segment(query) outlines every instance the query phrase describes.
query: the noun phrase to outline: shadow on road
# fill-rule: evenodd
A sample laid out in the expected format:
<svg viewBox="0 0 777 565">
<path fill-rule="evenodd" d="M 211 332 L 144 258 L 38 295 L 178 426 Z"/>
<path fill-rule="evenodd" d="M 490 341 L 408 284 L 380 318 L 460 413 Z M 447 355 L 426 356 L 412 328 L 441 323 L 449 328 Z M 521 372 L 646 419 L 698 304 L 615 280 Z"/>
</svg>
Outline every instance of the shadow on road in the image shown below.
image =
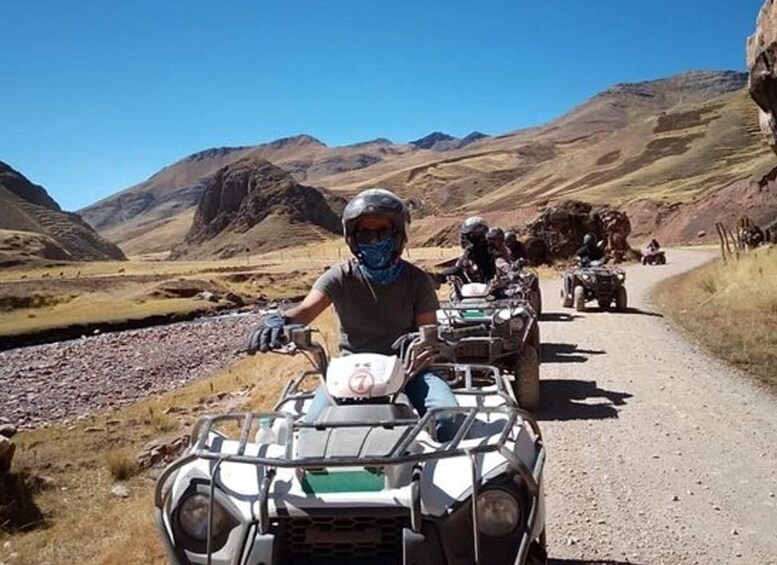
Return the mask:
<svg viewBox="0 0 777 565">
<path fill-rule="evenodd" d="M 611 559 L 596 559 L 592 560 L 588 559 L 558 559 L 548 558 L 548 565 L 640 565 L 631 561 L 614 561 Z"/>
<path fill-rule="evenodd" d="M 621 314 L 642 315 L 654 317 L 658 317 L 663 318 L 663 314 L 657 312 L 642 310 L 638 308 L 631 307 L 627 307 L 625 311 L 621 312 Z"/>
<path fill-rule="evenodd" d="M 545 312 L 540 315 L 539 320 L 549 322 L 568 322 L 581 317 L 577 315 L 561 312 Z"/>
<path fill-rule="evenodd" d="M 599 388 L 595 381 L 586 381 L 562 379 L 558 380 L 541 380 L 541 407 L 536 414 L 538 420 L 549 421 L 557 421 L 591 419 L 606 419 L 618 417 L 618 411 L 616 407 L 625 405 L 627 399 L 631 398 L 631 394 L 607 390 Z M 586 402 L 590 399 L 599 399 L 595 402 Z"/>
<path fill-rule="evenodd" d="M 541 347 L 541 361 L 544 363 L 580 363 L 588 361 L 589 355 L 598 355 L 607 353 L 603 350 L 598 350 L 578 349 L 577 344 L 567 343 L 542 342 Z"/>
</svg>

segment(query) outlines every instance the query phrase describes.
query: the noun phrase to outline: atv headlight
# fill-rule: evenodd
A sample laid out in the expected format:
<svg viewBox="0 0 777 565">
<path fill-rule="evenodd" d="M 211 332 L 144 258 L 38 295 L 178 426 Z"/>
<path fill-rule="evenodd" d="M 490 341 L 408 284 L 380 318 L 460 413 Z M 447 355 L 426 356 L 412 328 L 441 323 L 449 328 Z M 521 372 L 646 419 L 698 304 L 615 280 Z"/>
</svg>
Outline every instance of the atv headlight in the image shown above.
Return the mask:
<svg viewBox="0 0 777 565">
<path fill-rule="evenodd" d="M 208 535 L 208 516 L 210 508 L 210 496 L 196 492 L 184 500 L 178 512 L 178 521 L 183 533 L 194 540 L 202 542 L 207 541 Z M 215 538 L 222 534 L 228 525 L 228 517 L 226 511 L 215 501 L 213 507 L 213 517 L 211 537 Z"/>
<path fill-rule="evenodd" d="M 621 271 L 616 273 L 617 278 L 621 281 L 624 281 L 625 279 L 625 272 L 624 272 Z"/>
<path fill-rule="evenodd" d="M 582 279 L 586 281 L 588 281 L 592 279 L 592 277 L 590 274 L 586 273 L 585 273 L 583 274 L 582 275 Z"/>
<path fill-rule="evenodd" d="M 498 488 L 494 488 L 482 492 L 477 498 L 477 509 L 478 529 L 481 534 L 492 537 L 500 537 L 511 533 L 518 525 L 521 513 L 517 500 L 507 491 Z"/>
</svg>

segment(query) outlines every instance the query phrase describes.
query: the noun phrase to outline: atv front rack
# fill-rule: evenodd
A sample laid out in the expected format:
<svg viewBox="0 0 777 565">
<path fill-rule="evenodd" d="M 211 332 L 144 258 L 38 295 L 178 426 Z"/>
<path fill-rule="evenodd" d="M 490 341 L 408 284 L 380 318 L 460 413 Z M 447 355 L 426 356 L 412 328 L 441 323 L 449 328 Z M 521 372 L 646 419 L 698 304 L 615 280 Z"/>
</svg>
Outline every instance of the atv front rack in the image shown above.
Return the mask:
<svg viewBox="0 0 777 565">
<path fill-rule="evenodd" d="M 416 533 L 421 532 L 420 467 L 425 462 L 465 456 L 471 461 L 472 492 L 471 499 L 476 500 L 480 481 L 477 475 L 477 456 L 498 451 L 514 471 L 520 476 L 531 496 L 531 506 L 528 516 L 528 524 L 524 532 L 515 564 L 520 564 L 528 551 L 537 515 L 541 476 L 545 459 L 545 451 L 539 426 L 530 413 L 512 405 L 493 406 L 431 408 L 420 420 L 366 421 L 314 423 L 310 424 L 294 422 L 289 414 L 284 412 L 242 413 L 203 417 L 196 424 L 190 440 L 190 451 L 167 467 L 158 478 L 155 491 L 155 504 L 158 516 L 162 515 L 170 490 L 166 485 L 174 473 L 189 463 L 199 459 L 215 462 L 211 471 L 207 550 L 207 563 L 211 564 L 212 548 L 213 510 L 216 478 L 223 463 L 240 463 L 264 467 L 265 471 L 258 495 L 259 517 L 257 526 L 259 533 L 266 534 L 270 528 L 268 497 L 277 469 L 289 468 L 310 470 L 330 467 L 382 467 L 396 465 L 415 464 L 418 470 L 412 475 L 410 516 L 411 529 Z M 389 429 L 399 426 L 412 426 L 385 456 L 297 458 L 293 454 L 294 432 L 307 428 L 322 429 L 378 426 Z M 284 457 L 264 457 L 245 454 L 254 422 L 260 422 L 262 418 L 286 420 L 289 431 Z M 438 417 L 444 415 L 464 417 L 454 438 L 430 452 L 408 453 L 408 448 Z M 495 442 L 468 447 L 460 446 L 480 414 L 481 415 L 500 414 L 506 416 L 504 427 Z M 535 436 L 535 458 L 533 468 L 529 469 L 505 444 L 511 434 L 519 418 L 530 425 Z M 230 455 L 212 451 L 206 443 L 211 434 L 221 435 L 213 427 L 228 422 L 239 423 L 241 429 L 236 452 Z M 472 513 L 474 549 L 477 564 L 480 555 L 477 510 L 473 502 Z"/>
</svg>

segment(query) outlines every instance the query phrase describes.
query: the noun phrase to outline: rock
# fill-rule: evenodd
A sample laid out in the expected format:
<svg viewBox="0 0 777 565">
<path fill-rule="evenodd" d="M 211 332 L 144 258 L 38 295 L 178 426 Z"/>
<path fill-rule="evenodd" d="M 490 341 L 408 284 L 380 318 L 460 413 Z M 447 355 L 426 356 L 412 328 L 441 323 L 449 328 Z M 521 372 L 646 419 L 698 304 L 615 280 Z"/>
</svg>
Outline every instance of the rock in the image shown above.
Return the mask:
<svg viewBox="0 0 777 565">
<path fill-rule="evenodd" d="M 235 293 L 230 292 L 226 294 L 225 299 L 229 302 L 233 304 L 237 307 L 244 307 L 245 303 L 242 297 Z"/>
<path fill-rule="evenodd" d="M 117 483 L 112 486 L 110 493 L 111 495 L 120 498 L 128 498 L 130 495 L 130 490 L 125 484 L 121 483 Z"/>
<path fill-rule="evenodd" d="M 205 301 L 212 302 L 216 302 L 219 300 L 214 293 L 210 291 L 203 291 L 198 293 L 195 298 Z"/>
<path fill-rule="evenodd" d="M 188 446 L 190 437 L 187 433 L 170 441 L 159 439 L 150 442 L 144 446 L 137 458 L 140 469 L 146 469 L 154 466 L 164 461 L 170 460 L 177 456 Z"/>
<path fill-rule="evenodd" d="M 760 109 L 760 127 L 772 149 L 777 153 L 777 125 L 775 121 L 775 110 L 777 110 L 777 5 L 771 0 L 766 0 L 757 18 L 755 33 L 747 39 L 747 64 L 749 72 L 749 89 L 751 96 Z"/>
<path fill-rule="evenodd" d="M 16 446 L 10 439 L 4 436 L 0 436 L 0 476 L 4 474 L 10 470 Z"/>
<path fill-rule="evenodd" d="M 0 435 L 10 439 L 16 434 L 18 430 L 14 425 L 10 424 L 2 424 L 0 427 Z"/>
<path fill-rule="evenodd" d="M 617 262 L 634 253 L 626 241 L 631 231 L 631 222 L 626 214 L 614 208 L 607 206 L 594 209 L 591 204 L 574 200 L 565 200 L 548 207 L 541 213 L 539 217 L 527 226 L 526 253 L 530 263 L 534 265 L 550 263 L 554 260 L 571 258 L 580 247 L 585 234 L 590 232 L 605 242 L 607 249 Z"/>
</svg>

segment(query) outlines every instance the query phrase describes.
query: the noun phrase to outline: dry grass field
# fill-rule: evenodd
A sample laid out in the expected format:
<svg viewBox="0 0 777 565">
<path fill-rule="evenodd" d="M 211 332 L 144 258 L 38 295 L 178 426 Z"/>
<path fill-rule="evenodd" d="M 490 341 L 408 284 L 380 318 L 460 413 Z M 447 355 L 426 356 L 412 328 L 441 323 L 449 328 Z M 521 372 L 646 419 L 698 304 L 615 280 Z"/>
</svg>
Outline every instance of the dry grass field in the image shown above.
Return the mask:
<svg viewBox="0 0 777 565">
<path fill-rule="evenodd" d="M 777 248 L 763 248 L 739 261 L 729 261 L 728 266 L 718 261 L 663 284 L 655 293 L 660 308 L 680 327 L 716 355 L 754 375 L 777 391 L 777 283 Z"/>
<path fill-rule="evenodd" d="M 172 262 L 136 258 L 127 262 L 103 262 L 60 264 L 38 264 L 23 268 L 3 269 L 0 273 L 0 337 L 31 333 L 77 325 L 91 325 L 103 323 L 119 323 L 159 316 L 180 316 L 230 307 L 226 301 L 208 302 L 189 295 L 200 290 L 211 291 L 220 296 L 235 292 L 249 302 L 257 300 L 275 300 L 295 298 L 305 294 L 317 276 L 332 264 L 350 257 L 350 252 L 342 241 L 319 242 L 264 254 L 224 260 Z M 454 256 L 460 251 L 453 248 L 416 248 L 406 250 L 406 257 L 424 267 L 431 268 L 436 263 Z"/>
</svg>

